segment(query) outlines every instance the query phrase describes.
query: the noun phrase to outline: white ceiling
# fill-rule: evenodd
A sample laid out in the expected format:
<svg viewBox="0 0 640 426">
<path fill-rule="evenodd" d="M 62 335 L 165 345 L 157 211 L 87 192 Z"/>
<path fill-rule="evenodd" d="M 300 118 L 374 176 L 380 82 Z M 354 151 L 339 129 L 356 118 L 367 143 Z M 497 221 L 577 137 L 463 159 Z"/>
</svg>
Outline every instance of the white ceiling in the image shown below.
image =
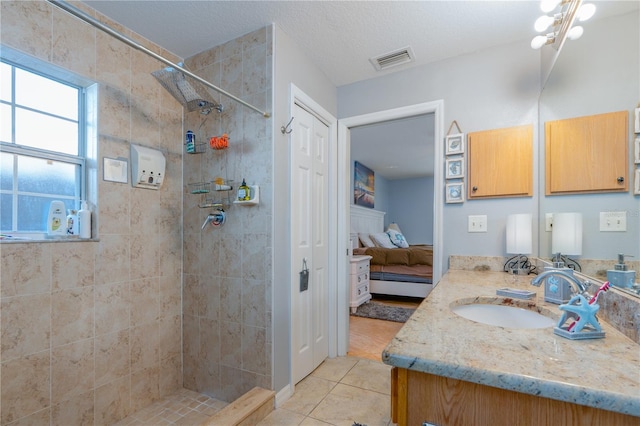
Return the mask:
<svg viewBox="0 0 640 426">
<path fill-rule="evenodd" d="M 304 1 L 252 1 L 230 0 L 221 1 L 157 0 L 120 1 L 106 0 L 84 0 L 91 6 L 100 12 L 182 58 L 186 58 L 270 24 L 274 23 L 292 38 L 337 87 L 503 44 L 522 41 L 525 49 L 535 34 L 533 23 L 540 14 L 539 1 L 520 0 L 500 1 L 475 0 L 419 1 L 334 1 L 326 0 Z M 375 70 L 368 59 L 408 46 L 416 53 L 414 62 L 382 71 Z M 638 1 L 588 0 L 597 5 L 596 18 L 623 13 L 638 7 Z M 402 161 L 406 168 L 409 158 Z M 381 149 L 369 149 L 374 153 Z"/>
</svg>

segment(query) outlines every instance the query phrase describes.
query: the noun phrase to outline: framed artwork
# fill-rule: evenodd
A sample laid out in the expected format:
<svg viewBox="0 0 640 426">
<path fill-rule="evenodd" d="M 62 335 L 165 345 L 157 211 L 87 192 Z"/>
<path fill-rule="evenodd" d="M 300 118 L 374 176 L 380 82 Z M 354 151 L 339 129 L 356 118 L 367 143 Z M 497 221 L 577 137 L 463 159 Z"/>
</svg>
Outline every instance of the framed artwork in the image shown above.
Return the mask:
<svg viewBox="0 0 640 426">
<path fill-rule="evenodd" d="M 446 161 L 446 179 L 451 179 L 460 178 L 464 177 L 464 158 L 461 157 L 457 158 L 448 158 Z"/>
<path fill-rule="evenodd" d="M 121 158 L 116 159 L 105 157 L 103 157 L 103 180 L 108 181 L 122 183 L 128 183 L 128 160 Z"/>
<path fill-rule="evenodd" d="M 635 116 L 635 133 L 640 133 L 640 108 L 636 108 L 635 111 L 634 118 Z"/>
<path fill-rule="evenodd" d="M 464 145 L 465 138 L 464 140 L 465 135 L 462 133 L 447 135 L 445 139 L 446 147 L 445 151 L 446 155 L 460 154 L 464 153 Z"/>
<path fill-rule="evenodd" d="M 374 186 L 375 178 L 374 173 L 371 169 L 356 161 L 354 165 L 354 204 L 357 205 L 370 208 L 374 208 Z"/>
<path fill-rule="evenodd" d="M 640 136 L 639 136 L 635 138 L 634 147 L 634 163 L 636 164 L 640 164 Z"/>
<path fill-rule="evenodd" d="M 635 170 L 634 189 L 634 195 L 640 195 L 640 168 L 636 169 Z"/>
<path fill-rule="evenodd" d="M 452 183 L 446 184 L 446 200 L 445 198 L 446 203 L 462 203 L 464 200 L 464 186 L 462 182 L 458 182 L 456 183 Z"/>
</svg>

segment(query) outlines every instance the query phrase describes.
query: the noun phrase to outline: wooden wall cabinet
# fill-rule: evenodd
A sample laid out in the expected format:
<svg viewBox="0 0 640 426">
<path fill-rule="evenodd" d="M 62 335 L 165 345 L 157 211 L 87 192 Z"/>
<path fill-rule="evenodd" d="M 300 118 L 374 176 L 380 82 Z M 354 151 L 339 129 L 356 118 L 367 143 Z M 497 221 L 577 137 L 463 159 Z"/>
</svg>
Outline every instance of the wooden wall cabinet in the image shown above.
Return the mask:
<svg viewBox="0 0 640 426">
<path fill-rule="evenodd" d="M 545 195 L 556 195 L 576 193 L 611 192 L 623 192 L 628 190 L 628 111 L 616 112 L 545 122 Z"/>
<path fill-rule="evenodd" d="M 533 195 L 533 125 L 524 125 L 515 127 L 468 133 L 468 199 L 475 199 L 505 197 L 524 197 Z"/>
</svg>

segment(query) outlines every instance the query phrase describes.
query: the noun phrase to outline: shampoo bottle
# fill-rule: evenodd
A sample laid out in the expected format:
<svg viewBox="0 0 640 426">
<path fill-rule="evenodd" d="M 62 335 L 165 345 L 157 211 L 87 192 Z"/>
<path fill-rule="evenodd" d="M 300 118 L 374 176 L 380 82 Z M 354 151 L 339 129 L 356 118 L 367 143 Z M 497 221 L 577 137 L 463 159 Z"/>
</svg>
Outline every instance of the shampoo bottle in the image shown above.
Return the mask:
<svg viewBox="0 0 640 426">
<path fill-rule="evenodd" d="M 242 183 L 240 186 L 238 190 L 238 201 L 245 201 L 250 200 L 250 189 L 248 185 L 247 185 L 245 180 L 244 177 Z"/>
<path fill-rule="evenodd" d="M 67 231 L 66 212 L 64 203 L 61 201 L 52 201 L 49 208 L 49 212 L 47 218 L 47 231 L 48 235 L 53 236 L 62 236 L 66 235 Z"/>
<path fill-rule="evenodd" d="M 77 214 L 79 225 L 79 234 L 80 238 L 88 239 L 91 238 L 91 212 L 86 201 L 82 201 L 81 208 Z"/>
</svg>

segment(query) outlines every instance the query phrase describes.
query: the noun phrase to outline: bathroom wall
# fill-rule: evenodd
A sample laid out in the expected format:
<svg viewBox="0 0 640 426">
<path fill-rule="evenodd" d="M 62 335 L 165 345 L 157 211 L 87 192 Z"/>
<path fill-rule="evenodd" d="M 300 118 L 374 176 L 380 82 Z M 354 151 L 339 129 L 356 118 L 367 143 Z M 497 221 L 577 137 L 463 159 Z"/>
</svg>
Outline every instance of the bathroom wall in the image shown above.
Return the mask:
<svg viewBox="0 0 640 426">
<path fill-rule="evenodd" d="M 96 240 L 82 242 L 4 243 L 0 244 L 1 258 L 1 361 L 0 424 L 10 424 L 18 419 L 21 424 L 111 424 L 182 386 L 181 336 L 182 186 L 182 107 L 166 93 L 149 73 L 163 65 L 44 1 L 1 1 L 1 40 L 4 45 L 98 82 L 98 139 L 97 202 L 92 204 Z M 167 159 L 166 179 L 160 191 L 133 189 L 130 184 L 102 182 L 102 157 L 129 157 L 129 143 L 160 149 Z M 105 22 L 153 50 L 164 55 L 168 53 L 113 23 L 99 17 Z"/>
<path fill-rule="evenodd" d="M 224 105 L 224 113 L 213 111 L 208 116 L 197 112 L 185 113 L 185 130 L 194 130 L 198 141 L 205 143 L 203 154 L 184 154 L 184 286 L 183 295 L 184 387 L 227 401 L 232 401 L 255 386 L 272 389 L 272 332 L 271 328 L 272 226 L 272 120 L 225 97 L 218 98 Z M 214 84 L 263 110 L 270 110 L 272 103 L 272 27 L 266 27 L 196 55 L 184 61 L 188 68 Z M 218 177 L 232 181 L 233 191 L 194 195 L 189 192 L 189 183 L 209 182 Z M 200 229 L 212 208 L 199 208 L 209 198 L 222 203 L 227 217 L 223 226 Z M 240 205 L 232 203 L 243 177 L 249 185 L 259 185 L 260 201 L 258 205 Z M 222 151 L 209 148 L 209 138 L 227 133 L 230 147 Z"/>
</svg>

